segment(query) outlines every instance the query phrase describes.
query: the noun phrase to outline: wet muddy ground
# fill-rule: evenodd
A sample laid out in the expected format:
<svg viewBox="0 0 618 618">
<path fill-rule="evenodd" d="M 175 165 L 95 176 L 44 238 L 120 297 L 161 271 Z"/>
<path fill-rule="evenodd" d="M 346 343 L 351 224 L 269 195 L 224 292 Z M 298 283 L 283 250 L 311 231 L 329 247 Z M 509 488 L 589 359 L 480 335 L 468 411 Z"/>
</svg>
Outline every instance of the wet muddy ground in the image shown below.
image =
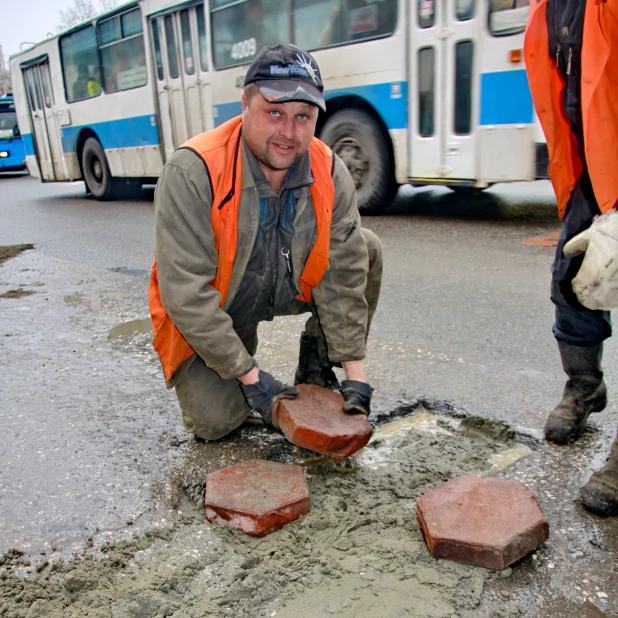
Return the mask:
<svg viewBox="0 0 618 618">
<path fill-rule="evenodd" d="M 485 419 L 451 401 L 420 398 L 401 392 L 376 398 L 375 420 L 379 427 L 368 448 L 341 465 L 289 446 L 281 436 L 258 426 L 247 426 L 219 443 L 198 442 L 183 432 L 175 396 L 164 388 L 152 346 L 146 306 L 147 272 L 93 268 L 39 254 L 35 247 L 0 265 L 0 294 L 21 289 L 31 295 L 0 299 L 0 424 L 2 431 L 0 505 L 0 616 L 11 618 L 68 617 L 131 618 L 225 616 L 342 617 L 511 616 L 614 616 L 618 610 L 618 522 L 589 515 L 576 502 L 577 491 L 608 452 L 610 434 L 600 428 L 588 432 L 580 443 L 565 447 L 546 446 L 536 431 Z M 458 474 L 491 474 L 523 481 L 536 495 L 550 522 L 550 540 L 536 552 L 501 573 L 433 559 L 428 553 L 416 521 L 415 498 Z M 206 473 L 254 456 L 305 466 L 312 497 L 311 514 L 261 540 L 206 523 L 202 507 Z M 261 366 L 283 379 L 293 372 L 303 318 L 290 318 L 263 325 L 258 356 Z M 376 337 L 369 348 L 368 371 L 388 384 L 388 364 L 405 352 Z"/>
</svg>

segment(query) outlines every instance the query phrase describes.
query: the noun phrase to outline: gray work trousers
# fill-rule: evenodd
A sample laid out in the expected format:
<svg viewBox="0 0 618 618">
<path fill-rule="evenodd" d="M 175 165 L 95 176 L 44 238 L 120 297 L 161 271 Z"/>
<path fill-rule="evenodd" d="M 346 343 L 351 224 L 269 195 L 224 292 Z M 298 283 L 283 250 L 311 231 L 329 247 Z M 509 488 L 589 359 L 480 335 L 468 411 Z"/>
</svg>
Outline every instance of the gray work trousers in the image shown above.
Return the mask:
<svg viewBox="0 0 618 618">
<path fill-rule="evenodd" d="M 183 378 L 176 384 L 175 389 L 182 413 L 182 418 L 185 430 L 207 440 L 217 440 L 228 434 L 241 425 L 250 413 L 250 409 L 246 402 L 237 379 L 223 379 L 214 371 L 206 366 L 202 358 L 196 355 L 187 370 Z M 365 295 L 368 305 L 368 331 L 378 303 L 381 284 L 383 263 L 382 246 L 378 237 L 372 231 L 361 229 L 367 245 L 369 257 L 369 269 Z M 313 303 L 295 303 L 295 309 L 289 314 L 312 313 L 305 326 L 305 332 L 311 336 L 318 336 L 324 342 L 324 336 L 321 329 Z M 257 331 L 251 328 L 249 332 L 236 331 L 250 355 L 254 355 L 258 344 Z M 320 345 L 321 352 L 326 349 L 326 345 Z"/>
</svg>

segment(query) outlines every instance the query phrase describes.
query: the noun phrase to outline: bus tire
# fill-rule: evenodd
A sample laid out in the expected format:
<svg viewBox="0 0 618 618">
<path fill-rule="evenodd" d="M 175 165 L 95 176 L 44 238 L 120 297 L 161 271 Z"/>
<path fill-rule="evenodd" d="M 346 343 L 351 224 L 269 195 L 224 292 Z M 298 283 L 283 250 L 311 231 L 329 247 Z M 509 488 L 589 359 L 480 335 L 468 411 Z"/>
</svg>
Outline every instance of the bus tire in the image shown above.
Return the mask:
<svg viewBox="0 0 618 618">
<path fill-rule="evenodd" d="M 82 169 L 86 183 L 86 188 L 96 199 L 104 201 L 113 199 L 113 190 L 114 186 L 112 174 L 107 163 L 107 158 L 99 140 L 94 137 L 89 137 L 84 144 L 84 148 L 82 151 Z"/>
<path fill-rule="evenodd" d="M 82 153 L 82 169 L 87 189 L 97 200 L 105 201 L 113 198 L 113 179 L 109 167 L 105 153 L 99 141 L 95 137 L 90 137 L 85 141 Z"/>
<path fill-rule="evenodd" d="M 326 122 L 319 137 L 341 158 L 348 168 L 356 185 L 358 209 L 362 215 L 378 215 L 385 211 L 394 199 L 397 191 L 397 186 L 394 175 L 393 157 L 390 144 L 381 128 L 371 115 L 362 110 L 347 109 L 335 113 Z"/>
</svg>

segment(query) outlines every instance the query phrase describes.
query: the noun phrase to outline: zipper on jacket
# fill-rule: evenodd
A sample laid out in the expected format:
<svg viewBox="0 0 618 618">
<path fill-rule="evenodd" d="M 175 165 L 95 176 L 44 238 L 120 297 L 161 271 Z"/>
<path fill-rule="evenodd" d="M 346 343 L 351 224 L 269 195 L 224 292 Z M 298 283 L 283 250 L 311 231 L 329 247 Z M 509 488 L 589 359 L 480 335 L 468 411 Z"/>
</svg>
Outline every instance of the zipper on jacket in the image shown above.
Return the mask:
<svg viewBox="0 0 618 618">
<path fill-rule="evenodd" d="M 558 42 L 557 46 L 556 57 L 556 65 L 559 69 L 559 58 L 561 50 L 561 46 Z"/>
<path fill-rule="evenodd" d="M 572 45 L 569 49 L 568 59 L 567 66 L 566 75 L 570 75 L 571 71 L 572 55 Z"/>
<path fill-rule="evenodd" d="M 287 247 L 282 247 L 281 250 L 281 254 L 285 257 L 287 268 L 288 273 L 291 277 L 292 275 L 292 269 L 290 259 L 290 249 L 286 248 Z"/>
</svg>

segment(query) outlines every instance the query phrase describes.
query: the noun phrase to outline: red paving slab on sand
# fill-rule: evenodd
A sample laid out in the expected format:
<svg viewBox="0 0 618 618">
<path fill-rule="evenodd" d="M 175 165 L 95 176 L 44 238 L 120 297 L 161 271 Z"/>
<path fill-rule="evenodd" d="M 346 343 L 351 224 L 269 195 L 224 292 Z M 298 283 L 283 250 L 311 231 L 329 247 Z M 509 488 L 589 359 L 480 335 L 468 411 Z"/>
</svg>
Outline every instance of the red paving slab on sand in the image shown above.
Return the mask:
<svg viewBox="0 0 618 618">
<path fill-rule="evenodd" d="M 371 437 L 373 429 L 364 414 L 349 415 L 342 411 L 344 400 L 342 395 L 314 385 L 297 385 L 300 393 L 295 399 L 287 399 L 280 402 L 277 415 L 278 424 L 288 440 L 295 445 L 341 460 L 351 455 L 365 446 Z"/>
<path fill-rule="evenodd" d="M 533 494 L 520 481 L 470 476 L 460 476 L 418 498 L 417 503 L 417 516 L 430 552 L 435 558 L 447 559 L 493 569 L 503 569 L 522 558 L 545 542 L 549 535 L 549 525 Z"/>
<path fill-rule="evenodd" d="M 310 496 L 303 469 L 297 466 L 262 460 L 250 460 L 207 475 L 205 503 L 206 518 L 214 523 L 233 527 L 249 535 L 263 536 L 279 529 L 310 511 Z"/>
</svg>

